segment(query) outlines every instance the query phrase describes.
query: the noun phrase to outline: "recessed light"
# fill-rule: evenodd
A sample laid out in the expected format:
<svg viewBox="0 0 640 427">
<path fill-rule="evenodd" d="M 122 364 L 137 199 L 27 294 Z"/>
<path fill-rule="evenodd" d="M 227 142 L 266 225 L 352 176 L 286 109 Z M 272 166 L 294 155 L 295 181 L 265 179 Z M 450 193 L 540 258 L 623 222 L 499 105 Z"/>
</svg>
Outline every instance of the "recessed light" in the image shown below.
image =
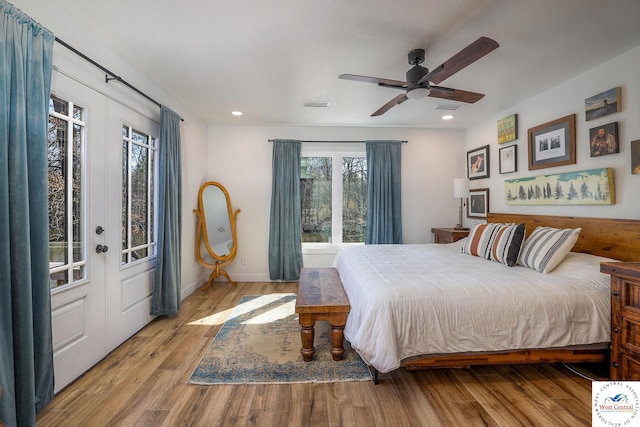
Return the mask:
<svg viewBox="0 0 640 427">
<path fill-rule="evenodd" d="M 450 114 L 446 114 L 448 115 L 443 115 L 442 118 L 444 120 L 450 120 L 454 118 L 454 116 Z"/>
<path fill-rule="evenodd" d="M 232 111 L 232 113 L 231 114 L 235 116 L 241 116 L 244 114 L 240 111 Z"/>
</svg>

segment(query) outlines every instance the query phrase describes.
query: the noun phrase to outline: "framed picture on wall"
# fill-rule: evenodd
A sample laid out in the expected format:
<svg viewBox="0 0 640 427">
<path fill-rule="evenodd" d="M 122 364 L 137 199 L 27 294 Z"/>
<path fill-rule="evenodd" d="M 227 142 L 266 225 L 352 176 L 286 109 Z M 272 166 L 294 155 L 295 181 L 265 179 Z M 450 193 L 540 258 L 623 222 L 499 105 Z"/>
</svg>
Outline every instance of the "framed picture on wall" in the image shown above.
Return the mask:
<svg viewBox="0 0 640 427">
<path fill-rule="evenodd" d="M 621 87 L 616 87 L 585 99 L 585 115 L 586 121 L 592 120 L 621 111 L 621 102 L 620 97 L 621 91 Z"/>
<path fill-rule="evenodd" d="M 499 173 L 502 174 L 516 172 L 517 170 L 517 145 L 513 145 L 506 147 L 499 149 Z"/>
<path fill-rule="evenodd" d="M 610 154 L 619 153 L 618 122 L 616 122 L 591 128 L 589 132 L 590 138 L 590 153 L 591 157 L 598 157 Z"/>
<path fill-rule="evenodd" d="M 489 188 L 481 188 L 479 189 L 475 189 L 469 190 L 469 199 L 467 205 L 467 217 L 469 218 L 486 219 L 489 208 Z"/>
<path fill-rule="evenodd" d="M 489 178 L 489 145 L 486 145 L 467 152 L 468 177 L 470 180 L 484 178 Z"/>
<path fill-rule="evenodd" d="M 513 114 L 502 119 L 498 120 L 497 124 L 498 136 L 498 144 L 501 144 L 516 140 L 518 137 L 517 114 Z"/>
<path fill-rule="evenodd" d="M 632 174 L 640 174 L 640 140 L 631 141 L 631 170 Z"/>
<path fill-rule="evenodd" d="M 528 129 L 529 170 L 533 170 L 558 166 L 572 164 L 576 164 L 576 115 L 574 114 Z"/>
</svg>

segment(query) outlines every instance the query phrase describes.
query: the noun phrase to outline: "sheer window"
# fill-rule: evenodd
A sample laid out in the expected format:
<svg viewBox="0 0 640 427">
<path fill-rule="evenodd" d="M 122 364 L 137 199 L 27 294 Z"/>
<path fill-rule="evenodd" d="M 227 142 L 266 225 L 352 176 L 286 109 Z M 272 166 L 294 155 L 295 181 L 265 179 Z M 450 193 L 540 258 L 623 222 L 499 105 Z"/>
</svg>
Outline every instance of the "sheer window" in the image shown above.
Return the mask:
<svg viewBox="0 0 640 427">
<path fill-rule="evenodd" d="M 122 129 L 123 166 L 122 171 L 122 263 L 126 264 L 155 255 L 154 225 L 155 207 L 154 201 L 155 193 L 155 178 L 156 139 L 151 136 L 125 125 Z"/>
</svg>

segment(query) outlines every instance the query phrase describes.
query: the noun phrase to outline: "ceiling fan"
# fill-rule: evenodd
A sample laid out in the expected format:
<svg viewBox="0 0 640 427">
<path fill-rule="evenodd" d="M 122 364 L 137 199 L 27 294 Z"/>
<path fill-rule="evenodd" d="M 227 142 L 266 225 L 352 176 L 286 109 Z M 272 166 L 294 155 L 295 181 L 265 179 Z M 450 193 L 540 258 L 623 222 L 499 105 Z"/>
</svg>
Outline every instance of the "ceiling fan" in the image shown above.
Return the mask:
<svg viewBox="0 0 640 427">
<path fill-rule="evenodd" d="M 416 49 L 408 52 L 408 63 L 414 66 L 406 72 L 406 81 L 347 74 L 339 75 L 340 79 L 374 83 L 380 86 L 405 90 L 404 94 L 396 96 L 377 110 L 370 116 L 380 116 L 396 105 L 403 103 L 408 99 L 419 99 L 427 96 L 432 97 L 468 103 L 474 103 L 483 98 L 484 94 L 477 93 L 444 87 L 436 86 L 447 78 L 473 63 L 500 46 L 497 42 L 487 37 L 481 37 L 476 40 L 439 66 L 431 71 L 420 65 L 425 59 L 425 49 Z"/>
</svg>

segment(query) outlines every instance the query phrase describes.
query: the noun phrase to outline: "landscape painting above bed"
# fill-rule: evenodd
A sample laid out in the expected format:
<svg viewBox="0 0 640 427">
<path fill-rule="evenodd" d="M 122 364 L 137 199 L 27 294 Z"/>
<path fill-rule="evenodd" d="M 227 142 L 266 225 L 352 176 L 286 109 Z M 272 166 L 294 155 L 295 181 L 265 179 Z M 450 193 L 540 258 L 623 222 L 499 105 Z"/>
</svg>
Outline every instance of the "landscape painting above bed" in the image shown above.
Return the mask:
<svg viewBox="0 0 640 427">
<path fill-rule="evenodd" d="M 615 204 L 615 194 L 612 168 L 602 168 L 573 172 L 552 174 L 505 180 L 505 204 L 510 205 L 606 205 Z"/>
<path fill-rule="evenodd" d="M 334 262 L 352 307 L 345 328 L 345 336 L 367 364 L 381 372 L 388 372 L 397 368 L 418 369 L 443 366 L 460 367 L 478 364 L 548 363 L 561 362 L 602 362 L 607 359 L 610 339 L 610 298 L 609 277 L 598 270 L 602 261 L 640 261 L 640 221 L 635 220 L 488 213 L 488 223 L 524 224 L 527 237 L 538 226 L 573 230 L 572 236 L 579 232 L 571 253 L 547 274 L 521 265 L 509 266 L 493 260 L 463 253 L 464 245 L 471 237 L 452 244 L 400 245 L 368 245 L 342 249 Z"/>
</svg>

